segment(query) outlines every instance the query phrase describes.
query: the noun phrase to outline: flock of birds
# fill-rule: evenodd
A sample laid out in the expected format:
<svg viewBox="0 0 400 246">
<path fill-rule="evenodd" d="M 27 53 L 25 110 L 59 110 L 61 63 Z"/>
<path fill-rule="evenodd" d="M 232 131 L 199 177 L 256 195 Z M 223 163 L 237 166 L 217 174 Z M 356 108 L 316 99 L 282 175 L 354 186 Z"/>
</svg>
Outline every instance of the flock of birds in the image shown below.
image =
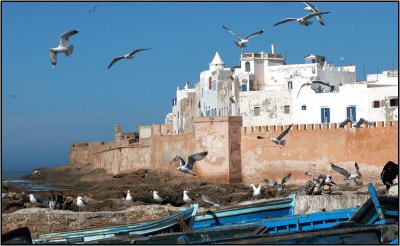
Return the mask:
<svg viewBox="0 0 400 246">
<path fill-rule="evenodd" d="M 69 38 L 75 34 L 79 33 L 79 30 L 73 30 L 62 33 L 60 36 L 60 42 L 57 48 L 50 48 L 50 58 L 53 69 L 57 63 L 57 54 L 64 53 L 68 58 L 73 52 L 73 45 L 69 45 Z M 313 12 L 303 17 L 297 18 L 286 18 L 274 24 L 274 26 L 293 21 L 295 21 L 304 26 L 308 26 L 314 23 L 310 21 L 311 18 L 316 17 L 320 24 L 324 26 L 325 23 L 321 16 L 331 12 L 319 12 L 318 8 L 307 2 L 303 2 L 306 6 L 304 10 Z M 237 38 L 240 41 L 234 42 L 236 46 L 242 49 L 246 47 L 246 44 L 248 44 L 250 39 L 263 33 L 265 31 L 261 30 L 253 33 L 243 38 L 223 25 L 222 28 Z M 133 55 L 141 51 L 150 50 L 150 48 L 140 48 L 134 50 L 126 55 L 120 56 L 115 57 L 111 62 L 107 68 L 108 69 L 112 66 L 117 62 L 123 59 L 131 59 L 135 57 Z M 88 11 L 89 14 L 95 12 L 98 5 L 96 5 Z"/>
</svg>

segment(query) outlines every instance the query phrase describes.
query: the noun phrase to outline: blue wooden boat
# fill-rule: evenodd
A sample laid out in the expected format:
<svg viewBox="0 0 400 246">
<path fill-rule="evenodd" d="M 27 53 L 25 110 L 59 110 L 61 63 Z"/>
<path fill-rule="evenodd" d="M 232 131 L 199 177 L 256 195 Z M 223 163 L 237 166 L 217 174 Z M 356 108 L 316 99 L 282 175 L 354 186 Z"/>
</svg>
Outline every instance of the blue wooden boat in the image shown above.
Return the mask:
<svg viewBox="0 0 400 246">
<path fill-rule="evenodd" d="M 38 235 L 38 239 L 33 240 L 33 244 L 60 244 L 81 243 L 85 243 L 90 241 L 114 237 L 124 235 L 138 235 L 145 236 L 167 232 L 175 232 L 182 231 L 185 226 L 190 228 L 193 224 L 193 220 L 198 208 L 198 204 L 193 204 L 188 208 L 176 214 L 170 216 L 163 219 L 151 222 L 134 225 L 96 229 L 90 230 L 61 232 Z"/>
<path fill-rule="evenodd" d="M 271 218 L 281 217 L 291 215 L 293 214 L 295 199 L 295 195 L 290 195 L 289 198 L 280 199 L 267 201 L 266 202 L 251 204 L 243 206 L 235 206 L 216 211 L 208 211 L 204 213 L 197 214 L 195 217 L 192 229 L 195 230 L 201 230 L 210 229 L 218 227 L 230 226 L 236 224 L 246 224 L 259 221 L 264 219 Z"/>
</svg>

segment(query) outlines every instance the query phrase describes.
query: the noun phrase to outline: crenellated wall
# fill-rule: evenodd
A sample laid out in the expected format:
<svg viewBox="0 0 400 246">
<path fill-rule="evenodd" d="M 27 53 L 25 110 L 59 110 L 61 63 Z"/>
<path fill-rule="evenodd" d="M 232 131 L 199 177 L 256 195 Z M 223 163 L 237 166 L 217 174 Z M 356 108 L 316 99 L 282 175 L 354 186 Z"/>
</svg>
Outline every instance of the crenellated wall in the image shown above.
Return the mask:
<svg viewBox="0 0 400 246">
<path fill-rule="evenodd" d="M 196 119 L 195 131 L 177 135 L 165 135 L 162 125 L 153 125 L 147 129 L 150 138 L 139 138 L 139 142 L 132 143 L 124 142 L 116 142 L 104 143 L 100 142 L 71 144 L 70 165 L 91 165 L 95 168 L 104 168 L 106 172 L 115 174 L 123 172 L 129 172 L 143 168 L 150 169 L 166 169 L 175 171 L 178 165 L 171 160 L 178 154 L 185 159 L 191 154 L 202 151 L 209 151 L 208 156 L 194 167 L 194 172 L 200 177 L 224 183 L 229 182 L 236 182 L 255 183 L 263 182 L 265 178 L 281 180 L 288 172 L 292 173 L 291 183 L 303 183 L 309 178 L 303 173 L 310 170 L 315 174 L 331 174 L 336 180 L 343 179 L 340 175 L 331 170 L 330 161 L 350 171 L 354 171 L 354 162 L 357 160 L 364 178 L 378 178 L 384 164 L 390 160 L 398 162 L 398 122 L 374 122 L 374 126 L 358 128 L 339 128 L 337 124 L 321 124 L 293 125 L 292 129 L 285 137 L 287 143 L 285 147 L 280 148 L 271 141 L 264 139 L 257 139 L 257 136 L 275 137 L 288 126 L 241 127 L 242 122 L 240 117 L 208 117 Z"/>
</svg>

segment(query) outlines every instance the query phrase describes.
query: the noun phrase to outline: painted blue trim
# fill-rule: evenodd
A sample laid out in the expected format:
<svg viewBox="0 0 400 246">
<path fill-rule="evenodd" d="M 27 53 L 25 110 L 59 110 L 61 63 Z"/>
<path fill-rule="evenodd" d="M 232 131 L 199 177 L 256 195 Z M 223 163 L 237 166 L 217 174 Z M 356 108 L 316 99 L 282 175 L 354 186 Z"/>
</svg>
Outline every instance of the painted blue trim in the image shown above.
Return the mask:
<svg viewBox="0 0 400 246">
<path fill-rule="evenodd" d="M 384 220 L 385 218 L 383 211 L 380 204 L 379 199 L 377 195 L 376 191 L 372 183 L 369 183 L 368 185 L 368 189 L 375 208 L 379 217 L 380 220 Z"/>
</svg>

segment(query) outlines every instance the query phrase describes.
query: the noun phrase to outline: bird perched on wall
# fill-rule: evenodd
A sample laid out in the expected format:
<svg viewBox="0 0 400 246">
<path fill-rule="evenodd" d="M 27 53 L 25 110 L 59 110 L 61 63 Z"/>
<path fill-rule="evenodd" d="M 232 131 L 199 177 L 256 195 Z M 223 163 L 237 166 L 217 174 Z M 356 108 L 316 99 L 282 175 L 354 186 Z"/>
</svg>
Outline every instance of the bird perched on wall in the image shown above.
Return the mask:
<svg viewBox="0 0 400 246">
<path fill-rule="evenodd" d="M 306 6 L 304 9 L 304 10 L 309 11 L 313 13 L 320 13 L 320 10 L 319 12 L 318 8 L 307 2 L 302 2 L 307 5 Z M 321 16 L 322 15 L 317 15 L 316 17 L 320 24 L 324 26 L 325 25 L 324 21 Z"/>
<path fill-rule="evenodd" d="M 36 176 L 40 177 L 41 175 L 39 171 L 38 170 L 34 170 L 36 171 L 33 171 L 32 175 L 35 176 Z"/>
<path fill-rule="evenodd" d="M 192 202 L 196 199 L 194 198 L 188 194 L 188 190 L 184 190 L 183 193 L 183 201 L 188 204 L 194 203 Z"/>
<path fill-rule="evenodd" d="M 290 173 L 284 177 L 281 182 L 282 183 L 279 183 L 275 180 L 267 179 L 263 179 L 267 182 L 268 186 L 272 187 L 277 189 L 277 191 L 276 195 L 279 195 L 284 193 L 286 192 L 285 188 L 286 188 L 285 182 L 286 184 L 289 180 L 291 176 L 291 173 Z"/>
<path fill-rule="evenodd" d="M 280 21 L 273 25 L 275 26 L 288 22 L 292 21 L 296 21 L 300 24 L 304 26 L 308 26 L 314 23 L 308 20 L 309 19 L 315 16 L 319 16 L 321 15 L 331 13 L 329 12 L 318 12 L 316 13 L 311 13 L 303 17 L 297 18 L 286 18 Z"/>
<path fill-rule="evenodd" d="M 223 204 L 217 201 L 216 201 L 205 195 L 198 194 L 197 196 L 196 194 L 196 198 L 200 198 L 205 202 L 211 204 L 216 207 L 219 207 L 222 208 L 227 206 Z"/>
<path fill-rule="evenodd" d="M 96 11 L 96 9 L 98 5 L 95 5 L 93 8 L 88 11 L 89 14 Z"/>
<path fill-rule="evenodd" d="M 135 54 L 142 51 L 146 50 L 150 50 L 152 48 L 142 48 L 134 50 L 133 51 L 125 55 L 121 56 L 119 56 L 113 59 L 107 68 L 108 69 L 114 64 L 118 61 L 122 59 L 130 59 L 134 58 L 134 54 Z"/>
<path fill-rule="evenodd" d="M 332 162 L 331 164 L 331 168 L 335 171 L 339 173 L 345 177 L 344 180 L 353 180 L 358 186 L 362 185 L 362 174 L 360 173 L 359 166 L 357 162 L 355 162 L 356 173 L 352 174 L 345 169 L 335 165 Z"/>
<path fill-rule="evenodd" d="M 252 186 L 253 191 L 252 196 L 253 194 L 253 199 L 257 199 L 261 196 L 263 187 L 263 185 L 261 182 L 257 188 L 254 184 L 250 184 L 251 188 Z"/>
<path fill-rule="evenodd" d="M 79 211 L 80 213 L 80 209 L 86 206 L 87 204 L 87 202 L 80 196 L 78 196 L 77 199 L 77 203 L 76 203 L 79 209 Z"/>
<path fill-rule="evenodd" d="M 345 126 L 350 122 L 352 125 L 352 120 L 349 118 L 347 118 L 339 124 L 339 128 L 344 128 L 344 126 Z"/>
<path fill-rule="evenodd" d="M 290 130 L 293 124 L 291 124 L 288 128 L 281 132 L 277 137 L 273 138 L 268 138 L 260 136 L 257 136 L 258 139 L 268 139 L 270 140 L 279 146 L 280 149 L 281 147 L 286 145 L 286 140 L 283 139 L 288 133 Z"/>
<path fill-rule="evenodd" d="M 161 203 L 161 202 L 165 199 L 161 197 L 157 191 L 152 191 L 153 195 L 153 199 L 159 203 L 160 205 Z"/>
<path fill-rule="evenodd" d="M 228 29 L 227 27 L 223 26 L 222 25 L 223 29 L 224 29 L 236 37 L 241 41 L 237 42 L 234 42 L 234 43 L 237 47 L 242 48 L 240 49 L 246 48 L 246 44 L 249 43 L 249 39 L 261 34 L 265 31 L 262 30 L 258 31 L 249 35 L 244 38 L 242 38 L 237 34 Z"/>
<path fill-rule="evenodd" d="M 363 118 L 360 118 L 358 122 L 354 125 L 352 126 L 355 128 L 360 128 L 362 124 L 364 124 L 368 126 L 372 126 L 372 123 L 367 120 Z"/>
<path fill-rule="evenodd" d="M 184 159 L 177 155 L 173 160 L 174 162 L 178 161 L 180 162 L 180 166 L 176 169 L 186 174 L 191 174 L 195 176 L 197 175 L 192 172 L 192 170 L 194 165 L 196 161 L 199 161 L 203 159 L 207 156 L 208 152 L 207 151 L 203 152 L 200 152 L 189 156 L 188 159 L 187 164 Z"/>
<path fill-rule="evenodd" d="M 60 53 L 64 53 L 67 57 L 72 54 L 73 50 L 73 45 L 69 45 L 69 37 L 78 33 L 80 31 L 78 30 L 73 30 L 65 32 L 64 33 L 60 35 L 60 42 L 58 47 L 54 48 L 50 48 L 50 57 L 53 68 L 56 66 L 57 60 L 57 54 Z"/>
</svg>

